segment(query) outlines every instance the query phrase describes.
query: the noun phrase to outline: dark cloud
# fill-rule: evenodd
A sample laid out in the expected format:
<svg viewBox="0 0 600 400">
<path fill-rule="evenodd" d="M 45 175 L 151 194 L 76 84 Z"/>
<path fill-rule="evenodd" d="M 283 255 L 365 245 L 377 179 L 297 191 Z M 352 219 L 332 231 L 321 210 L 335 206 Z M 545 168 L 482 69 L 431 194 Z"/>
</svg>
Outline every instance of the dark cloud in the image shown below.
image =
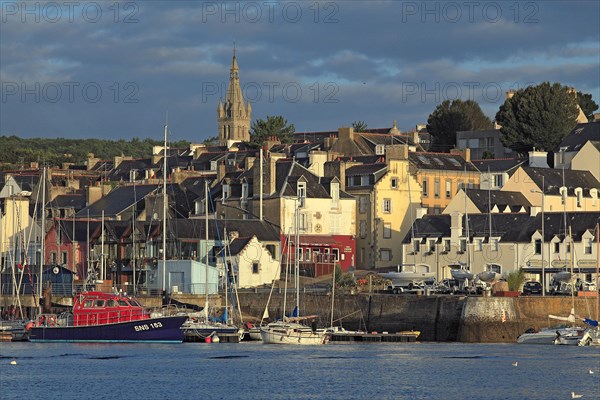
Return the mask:
<svg viewBox="0 0 600 400">
<path fill-rule="evenodd" d="M 0 126 L 1 135 L 125 138 L 159 136 L 166 111 L 176 139 L 200 140 L 216 133 L 216 104 L 224 96 L 234 40 L 236 44 L 242 85 L 253 104 L 253 119 L 281 113 L 300 130 L 330 130 L 363 119 L 371 126 L 391 126 L 393 118 L 403 130 L 425 121 L 438 102 L 448 97 L 475 98 L 490 117 L 494 116 L 506 90 L 547 80 L 569 84 L 600 99 L 600 5 L 594 1 L 510 2 L 398 2 L 394 1 L 344 2 L 231 2 L 156 1 L 118 3 L 81 3 L 70 20 L 65 7 L 56 22 L 40 2 L 39 22 L 30 14 L 23 16 L 22 2 L 2 2 L 0 33 L 0 79 L 2 83 Z M 94 7 L 99 7 L 103 14 L 93 23 Z"/>
</svg>

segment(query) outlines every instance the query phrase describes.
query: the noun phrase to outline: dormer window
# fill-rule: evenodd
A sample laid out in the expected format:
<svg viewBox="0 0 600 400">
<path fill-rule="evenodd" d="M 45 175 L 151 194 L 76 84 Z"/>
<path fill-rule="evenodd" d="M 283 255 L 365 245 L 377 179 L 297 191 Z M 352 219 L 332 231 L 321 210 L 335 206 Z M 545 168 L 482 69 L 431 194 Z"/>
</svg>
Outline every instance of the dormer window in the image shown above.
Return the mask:
<svg viewBox="0 0 600 400">
<path fill-rule="evenodd" d="M 298 182 L 297 183 L 297 194 L 299 201 L 299 206 L 302 207 L 304 206 L 304 202 L 306 197 L 306 182 L 302 181 Z"/>
<path fill-rule="evenodd" d="M 332 208 L 338 208 L 339 204 L 340 187 L 338 182 L 331 182 L 331 186 L 330 191 L 331 189 L 332 204 Z"/>
<path fill-rule="evenodd" d="M 224 204 L 227 198 L 229 197 L 230 193 L 230 188 L 228 184 L 223 184 L 222 187 L 222 203 Z"/>
</svg>

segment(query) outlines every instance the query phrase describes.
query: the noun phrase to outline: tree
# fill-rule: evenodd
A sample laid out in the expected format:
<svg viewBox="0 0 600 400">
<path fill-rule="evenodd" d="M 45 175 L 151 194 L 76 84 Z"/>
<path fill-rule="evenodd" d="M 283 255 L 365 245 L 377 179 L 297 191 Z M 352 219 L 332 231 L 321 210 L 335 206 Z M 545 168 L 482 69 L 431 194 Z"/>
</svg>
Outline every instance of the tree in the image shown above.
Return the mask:
<svg viewBox="0 0 600 400">
<path fill-rule="evenodd" d="M 353 128 L 355 132 L 365 132 L 368 128 L 368 126 L 366 122 L 361 120 L 360 121 L 356 121 L 352 122 L 352 128 Z"/>
<path fill-rule="evenodd" d="M 212 136 L 207 138 L 201 143 L 207 146 L 218 146 L 219 144 L 219 140 L 218 136 Z"/>
<path fill-rule="evenodd" d="M 478 103 L 472 100 L 463 101 L 458 99 L 452 101 L 446 100 L 437 106 L 435 110 L 428 116 L 427 130 L 434 138 L 434 149 L 438 151 L 448 151 L 456 145 L 456 135 L 457 131 L 462 131 L 491 129 L 493 125 L 491 121 L 482 111 Z"/>
<path fill-rule="evenodd" d="M 250 137 L 250 143 L 260 146 L 270 137 L 277 137 L 283 143 L 293 143 L 295 128 L 293 124 L 289 124 L 282 116 L 267 116 L 267 120 L 259 119 L 252 123 Z"/>
<path fill-rule="evenodd" d="M 504 145 L 520 153 L 524 153 L 534 148 L 549 151 L 553 150 L 570 131 L 575 127 L 578 114 L 576 99 L 568 87 L 555 83 L 545 82 L 539 85 L 518 90 L 511 98 L 507 99 L 496 114 L 496 120 L 501 126 L 501 140 Z"/>
<path fill-rule="evenodd" d="M 593 116 L 594 111 L 596 111 L 599 107 L 592 98 L 592 95 L 583 93 L 579 90 L 577 93 L 577 101 L 585 116 L 589 118 L 589 117 Z"/>
</svg>

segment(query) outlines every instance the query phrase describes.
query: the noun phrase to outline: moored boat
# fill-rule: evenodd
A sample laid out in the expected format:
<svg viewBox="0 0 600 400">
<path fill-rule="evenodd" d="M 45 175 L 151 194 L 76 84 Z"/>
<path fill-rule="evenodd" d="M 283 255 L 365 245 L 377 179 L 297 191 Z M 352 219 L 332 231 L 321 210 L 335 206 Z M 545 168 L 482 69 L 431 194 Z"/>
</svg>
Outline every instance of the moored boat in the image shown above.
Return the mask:
<svg viewBox="0 0 600 400">
<path fill-rule="evenodd" d="M 311 345 L 318 345 L 325 344 L 328 340 L 328 334 L 323 330 L 317 330 L 315 324 L 311 327 L 299 323 L 300 320 L 304 320 L 312 318 L 316 318 L 316 316 L 307 316 L 305 317 L 296 317 L 286 318 L 282 321 L 276 321 L 260 327 L 260 332 L 263 343 L 268 344 L 288 344 Z"/>
<path fill-rule="evenodd" d="M 91 291 L 78 294 L 74 299 L 73 310 L 59 315 L 53 314 L 41 314 L 34 323 L 28 324 L 29 338 L 30 342 L 145 342 L 178 343 L 182 342 L 184 337 L 181 327 L 188 317 L 184 315 L 165 316 L 150 314 L 135 298 L 117 294 Z"/>
</svg>

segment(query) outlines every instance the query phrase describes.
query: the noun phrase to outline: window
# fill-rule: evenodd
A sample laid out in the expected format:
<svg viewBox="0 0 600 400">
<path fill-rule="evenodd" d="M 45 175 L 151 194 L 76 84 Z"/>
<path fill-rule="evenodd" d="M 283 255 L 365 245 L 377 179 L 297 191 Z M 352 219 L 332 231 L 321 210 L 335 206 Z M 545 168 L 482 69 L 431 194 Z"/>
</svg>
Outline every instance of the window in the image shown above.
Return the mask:
<svg viewBox="0 0 600 400">
<path fill-rule="evenodd" d="M 361 220 L 359 224 L 359 234 L 362 239 L 366 238 L 367 226 L 366 222 L 367 221 Z"/>
<path fill-rule="evenodd" d="M 337 248 L 332 248 L 332 253 L 333 261 L 338 262 L 339 262 L 340 258 L 340 250 Z"/>
<path fill-rule="evenodd" d="M 438 178 L 437 177 L 434 181 L 434 196 L 435 198 L 439 198 L 440 196 L 440 182 Z"/>
<path fill-rule="evenodd" d="M 475 188 L 474 187 L 474 180 L 469 180 L 468 184 L 468 188 L 471 189 Z"/>
<path fill-rule="evenodd" d="M 391 188 L 395 188 L 394 189 L 398 187 L 398 178 L 391 178 Z"/>
<path fill-rule="evenodd" d="M 565 187 L 561 187 L 559 191 L 560 191 L 561 197 L 561 204 L 563 204 L 563 206 L 566 202 L 567 192 L 567 188 Z"/>
<path fill-rule="evenodd" d="M 460 251 L 462 252 L 466 252 L 467 247 L 467 243 L 466 239 L 461 239 L 460 242 Z"/>
<path fill-rule="evenodd" d="M 368 186 L 369 184 L 369 176 L 367 175 L 365 176 L 361 176 L 360 186 Z"/>
<path fill-rule="evenodd" d="M 476 239 L 475 244 L 476 251 L 482 251 L 483 249 L 483 240 L 481 239 Z"/>
<path fill-rule="evenodd" d="M 429 240 L 429 252 L 434 253 L 436 249 L 436 240 Z"/>
<path fill-rule="evenodd" d="M 435 206 L 433 209 L 433 214 L 436 215 L 440 215 L 441 213 L 441 208 L 439 206 Z"/>
<path fill-rule="evenodd" d="M 468 142 L 468 147 L 472 149 L 475 149 L 479 147 L 479 140 L 477 139 L 469 139 Z"/>
<path fill-rule="evenodd" d="M 332 181 L 331 186 L 332 207 L 333 208 L 338 208 L 339 206 L 339 198 L 340 192 L 339 183 L 337 182 L 333 182 Z"/>
<path fill-rule="evenodd" d="M 560 253 L 560 242 L 555 242 L 554 245 L 554 253 L 556 254 Z"/>
<path fill-rule="evenodd" d="M 247 199 L 248 197 L 248 184 L 249 183 L 245 182 L 243 183 L 242 184 L 242 191 L 241 198 L 243 199 Z"/>
<path fill-rule="evenodd" d="M 495 238 L 496 239 L 492 239 L 492 251 L 498 251 L 499 249 L 499 239 Z"/>
<path fill-rule="evenodd" d="M 581 202 L 582 204 L 582 190 L 580 189 L 578 190 L 577 191 L 577 207 L 582 207 Z"/>
<path fill-rule="evenodd" d="M 542 252 L 542 241 L 540 239 L 536 239 L 535 242 L 535 253 L 536 255 L 540 255 Z"/>
<path fill-rule="evenodd" d="M 449 252 L 451 248 L 451 240 L 449 239 L 445 239 L 444 242 L 444 251 Z"/>
<path fill-rule="evenodd" d="M 419 239 L 415 239 L 413 242 L 413 251 L 416 253 L 420 251 L 420 241 Z"/>
<path fill-rule="evenodd" d="M 68 262 L 68 254 L 65 250 L 64 252 L 63 250 L 61 260 L 61 264 L 66 265 Z"/>
<path fill-rule="evenodd" d="M 299 203 L 299 207 L 304 207 L 304 201 L 306 197 L 306 182 L 298 182 L 297 185 L 297 195 L 299 199 L 300 205 Z"/>
<path fill-rule="evenodd" d="M 51 252 L 50 254 L 50 258 L 51 264 L 57 264 L 57 253 L 55 252 Z"/>
<path fill-rule="evenodd" d="M 487 147 L 489 148 L 494 147 L 494 139 L 493 137 L 489 137 L 485 139 L 487 139 Z"/>
<path fill-rule="evenodd" d="M 388 198 L 383 200 L 383 212 L 386 213 L 391 213 L 392 209 L 392 206 L 391 199 Z"/>
<path fill-rule="evenodd" d="M 568 242 L 565 244 L 566 248 L 566 253 L 570 253 L 571 249 L 570 243 Z"/>
<path fill-rule="evenodd" d="M 359 197 L 359 212 L 364 214 L 367 210 L 367 206 L 369 201 L 369 196 L 366 196 L 364 195 Z"/>
<path fill-rule="evenodd" d="M 585 243 L 584 252 L 586 254 L 592 254 L 592 240 L 591 238 L 587 238 Z"/>
<path fill-rule="evenodd" d="M 422 193 L 424 197 L 427 197 L 428 195 L 428 180 L 427 178 L 423 178 L 422 185 Z"/>
<path fill-rule="evenodd" d="M 254 274 L 258 274 L 259 272 L 259 264 L 257 263 L 253 263 L 252 266 L 252 273 Z"/>
<path fill-rule="evenodd" d="M 464 184 L 463 181 L 459 180 L 457 184 L 458 191 L 459 190 L 464 188 Z"/>
<path fill-rule="evenodd" d="M 305 249 L 304 260 L 311 262 L 311 248 L 307 248 Z"/>
<path fill-rule="evenodd" d="M 446 180 L 445 183 L 445 192 L 446 198 L 450 198 L 451 196 L 452 187 L 452 183 L 450 180 Z"/>
<path fill-rule="evenodd" d="M 303 213 L 300 213 L 299 216 L 299 221 L 298 226 L 299 230 L 304 231 L 306 231 L 308 228 L 307 215 Z"/>
<path fill-rule="evenodd" d="M 488 266 L 488 270 L 499 274 L 501 273 L 501 266 L 496 264 L 489 264 Z"/>
<path fill-rule="evenodd" d="M 503 185 L 503 175 L 499 174 L 500 175 L 494 175 L 494 185 L 497 187 L 502 187 Z"/>
<path fill-rule="evenodd" d="M 383 261 L 390 261 L 391 259 L 391 250 L 389 249 L 381 249 L 380 252 L 380 260 Z"/>
<path fill-rule="evenodd" d="M 390 239 L 392 236 L 392 232 L 391 223 L 384 223 L 383 230 L 383 238 L 388 239 Z"/>
<path fill-rule="evenodd" d="M 222 187 L 222 203 L 224 204 L 226 199 L 229 197 L 230 190 L 229 192 L 229 190 L 230 188 L 228 184 L 223 184 Z"/>
<path fill-rule="evenodd" d="M 465 149 L 467 146 L 467 140 L 465 139 L 459 139 L 458 142 L 457 147 L 461 149 Z"/>
<path fill-rule="evenodd" d="M 268 250 L 271 255 L 271 257 L 275 260 L 277 260 L 275 248 L 275 245 L 271 244 L 267 244 L 269 245 L 266 245 L 267 252 Z"/>
</svg>

